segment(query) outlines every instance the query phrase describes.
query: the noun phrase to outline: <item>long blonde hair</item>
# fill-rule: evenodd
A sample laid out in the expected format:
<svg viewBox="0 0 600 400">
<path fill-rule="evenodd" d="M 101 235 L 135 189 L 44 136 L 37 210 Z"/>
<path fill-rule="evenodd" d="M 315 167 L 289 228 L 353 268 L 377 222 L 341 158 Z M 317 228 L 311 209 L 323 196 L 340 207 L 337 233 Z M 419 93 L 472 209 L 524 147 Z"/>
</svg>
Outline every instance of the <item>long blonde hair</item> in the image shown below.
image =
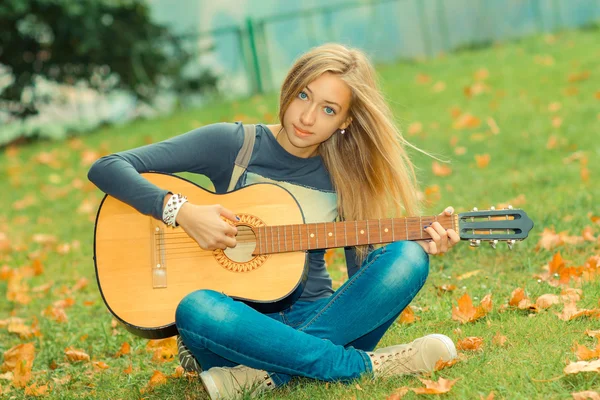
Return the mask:
<svg viewBox="0 0 600 400">
<path fill-rule="evenodd" d="M 283 83 L 280 97 L 279 120 L 281 121 L 290 104 L 306 86 L 325 72 L 335 73 L 350 87 L 352 94 L 348 116 L 353 118 L 344 135 L 337 133 L 320 145 L 318 150 L 331 176 L 338 198 L 338 213 L 343 220 L 362 220 L 417 215 L 421 211 L 414 168 L 405 149 L 405 145 L 412 147 L 404 138 L 395 124 L 391 111 L 378 86 L 376 72 L 366 56 L 362 51 L 337 44 L 326 44 L 312 49 L 296 60 Z M 357 250 L 361 261 L 366 255 L 368 246 L 360 246 Z"/>
</svg>

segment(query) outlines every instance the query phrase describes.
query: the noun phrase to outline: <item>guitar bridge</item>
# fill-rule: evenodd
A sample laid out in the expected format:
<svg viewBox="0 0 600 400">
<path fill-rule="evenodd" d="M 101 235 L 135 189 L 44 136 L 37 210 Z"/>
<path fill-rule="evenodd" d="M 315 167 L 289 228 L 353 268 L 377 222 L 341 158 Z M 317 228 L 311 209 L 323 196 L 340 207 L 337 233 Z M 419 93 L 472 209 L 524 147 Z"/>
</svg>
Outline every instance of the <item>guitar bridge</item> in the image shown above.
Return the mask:
<svg viewBox="0 0 600 400">
<path fill-rule="evenodd" d="M 154 226 L 154 232 L 152 242 L 152 278 L 153 288 L 167 288 L 167 270 L 165 250 L 164 230 L 158 226 Z"/>
</svg>

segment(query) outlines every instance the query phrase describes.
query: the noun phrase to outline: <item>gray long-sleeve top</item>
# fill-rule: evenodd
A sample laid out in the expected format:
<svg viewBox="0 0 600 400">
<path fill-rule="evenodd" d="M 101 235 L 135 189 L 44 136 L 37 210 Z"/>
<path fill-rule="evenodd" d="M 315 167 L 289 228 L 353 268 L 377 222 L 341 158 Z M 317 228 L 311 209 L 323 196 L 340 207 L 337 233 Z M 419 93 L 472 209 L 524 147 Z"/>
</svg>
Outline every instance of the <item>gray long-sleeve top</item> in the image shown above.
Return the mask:
<svg viewBox="0 0 600 400">
<path fill-rule="evenodd" d="M 162 220 L 163 201 L 168 191 L 161 189 L 142 177 L 139 173 L 154 171 L 171 173 L 188 172 L 206 175 L 213 183 L 216 193 L 226 193 L 230 181 L 235 159 L 242 145 L 244 134 L 242 125 L 238 123 L 217 123 L 200 128 L 164 141 L 103 157 L 94 163 L 88 173 L 88 178 L 104 192 L 130 205 L 143 214 Z M 266 125 L 259 124 L 256 128 L 256 140 L 248 168 L 237 183 L 236 189 L 251 184 L 262 182 L 274 183 L 282 186 L 292 193 L 302 208 L 306 223 L 335 221 L 337 214 L 337 197 L 329 175 L 320 156 L 301 158 L 292 155 L 283 149 Z M 333 292 L 331 279 L 326 269 L 323 250 L 309 251 L 309 271 L 305 289 L 299 300 L 311 301 L 330 296 Z M 358 270 L 354 248 L 346 248 L 346 257 L 349 277 Z"/>
</svg>

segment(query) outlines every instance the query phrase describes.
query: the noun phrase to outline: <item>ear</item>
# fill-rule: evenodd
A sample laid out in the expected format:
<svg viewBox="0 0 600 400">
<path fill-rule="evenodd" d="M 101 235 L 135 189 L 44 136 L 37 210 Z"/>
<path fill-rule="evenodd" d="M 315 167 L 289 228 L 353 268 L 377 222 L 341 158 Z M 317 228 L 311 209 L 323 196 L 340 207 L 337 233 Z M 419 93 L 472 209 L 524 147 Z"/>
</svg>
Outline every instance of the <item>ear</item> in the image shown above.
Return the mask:
<svg viewBox="0 0 600 400">
<path fill-rule="evenodd" d="M 350 116 L 341 124 L 343 125 L 340 125 L 339 129 L 345 129 L 351 124 L 353 120 L 351 116 Z"/>
</svg>

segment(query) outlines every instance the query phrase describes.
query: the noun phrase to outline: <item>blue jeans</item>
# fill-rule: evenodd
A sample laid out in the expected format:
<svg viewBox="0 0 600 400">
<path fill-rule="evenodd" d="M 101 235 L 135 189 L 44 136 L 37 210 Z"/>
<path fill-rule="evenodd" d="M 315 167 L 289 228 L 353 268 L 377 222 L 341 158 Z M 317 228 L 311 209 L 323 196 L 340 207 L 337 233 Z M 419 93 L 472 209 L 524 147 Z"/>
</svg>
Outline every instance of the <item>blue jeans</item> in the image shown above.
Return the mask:
<svg viewBox="0 0 600 400">
<path fill-rule="evenodd" d="M 301 376 L 327 381 L 349 381 L 373 370 L 367 352 L 373 350 L 386 331 L 415 296 L 425 283 L 429 270 L 429 257 L 417 243 L 402 240 L 377 249 L 369 254 L 357 272 L 329 297 L 312 302 L 298 301 L 284 311 L 271 314 L 263 314 L 242 303 L 223 294 L 210 290 L 199 290 L 188 295 L 180 302 L 176 311 L 176 324 L 183 341 L 194 355 L 204 370 L 217 366 L 231 367 L 242 364 L 252 368 L 268 371 L 275 384 L 279 386 L 288 382 L 292 376 Z"/>
</svg>

